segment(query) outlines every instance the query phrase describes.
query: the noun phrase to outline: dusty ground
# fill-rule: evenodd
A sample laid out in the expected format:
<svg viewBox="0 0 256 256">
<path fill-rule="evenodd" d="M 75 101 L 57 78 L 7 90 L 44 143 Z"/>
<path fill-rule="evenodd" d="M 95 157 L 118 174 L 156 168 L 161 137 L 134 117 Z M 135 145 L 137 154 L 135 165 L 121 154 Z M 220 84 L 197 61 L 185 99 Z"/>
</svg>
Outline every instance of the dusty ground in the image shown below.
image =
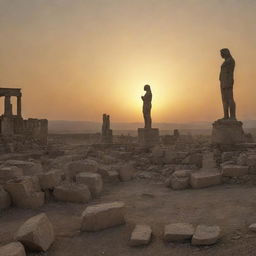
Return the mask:
<svg viewBox="0 0 256 256">
<path fill-rule="evenodd" d="M 133 255 L 154 256 L 158 255 L 165 256 L 174 255 L 178 256 L 195 255 L 241 256 L 256 255 L 256 235 L 248 231 L 248 225 L 256 221 L 256 187 L 252 187 L 237 185 L 225 185 L 198 190 L 173 191 L 160 184 L 156 184 L 151 181 L 144 180 L 136 181 L 137 180 L 105 187 L 102 197 L 92 203 L 120 200 L 125 202 L 127 209 L 126 219 L 128 224 L 122 226 L 94 233 L 79 233 L 81 211 L 87 206 L 68 203 L 49 202 L 39 210 L 25 210 L 12 208 L 2 213 L 0 220 L 0 243 L 3 244 L 12 241 L 13 234 L 26 219 L 40 212 L 46 212 L 54 226 L 57 237 L 52 247 L 44 254 L 28 254 L 32 255 L 63 256 L 98 256 L 102 255 L 111 256 L 126 256 Z M 193 247 L 189 243 L 165 244 L 162 240 L 162 234 L 164 225 L 173 222 L 189 222 L 195 225 L 199 224 L 220 225 L 223 231 L 223 237 L 217 245 L 206 247 Z M 154 233 L 153 241 L 148 247 L 138 248 L 129 248 L 128 242 L 131 231 L 136 223 L 146 223 L 151 225 Z"/>
</svg>

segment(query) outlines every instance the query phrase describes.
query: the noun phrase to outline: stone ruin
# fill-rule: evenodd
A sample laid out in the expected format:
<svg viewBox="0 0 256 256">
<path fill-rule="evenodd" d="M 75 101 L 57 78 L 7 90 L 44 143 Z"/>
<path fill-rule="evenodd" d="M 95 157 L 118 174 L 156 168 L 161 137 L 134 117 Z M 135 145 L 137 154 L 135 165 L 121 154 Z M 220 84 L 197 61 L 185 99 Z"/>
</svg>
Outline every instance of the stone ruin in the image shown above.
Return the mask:
<svg viewBox="0 0 256 256">
<path fill-rule="evenodd" d="M 103 119 L 102 130 L 102 134 L 101 139 L 102 143 L 111 144 L 113 139 L 112 130 L 110 128 L 110 116 L 106 114 L 103 114 Z"/>
<path fill-rule="evenodd" d="M 48 119 L 38 119 L 30 118 L 26 120 L 22 118 L 22 105 L 21 101 L 22 97 L 21 88 L 0 88 L 0 97 L 4 97 L 4 112 L 0 118 L 0 136 L 2 141 L 2 145 L 7 146 L 7 151 L 15 151 L 17 145 L 13 145 L 18 141 L 22 144 L 27 141 L 33 141 L 42 144 L 47 144 L 48 128 Z M 17 110 L 16 114 L 14 114 L 12 105 L 11 101 L 11 97 L 17 97 Z"/>
</svg>

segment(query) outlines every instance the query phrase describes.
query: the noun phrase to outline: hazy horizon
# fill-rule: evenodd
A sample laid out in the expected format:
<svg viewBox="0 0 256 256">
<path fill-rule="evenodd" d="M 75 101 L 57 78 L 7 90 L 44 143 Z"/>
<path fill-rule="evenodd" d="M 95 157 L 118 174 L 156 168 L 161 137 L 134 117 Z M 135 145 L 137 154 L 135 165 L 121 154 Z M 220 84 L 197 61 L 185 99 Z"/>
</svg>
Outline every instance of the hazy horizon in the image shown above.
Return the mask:
<svg viewBox="0 0 256 256">
<path fill-rule="evenodd" d="M 218 78 L 220 66 L 223 61 L 219 55 L 219 50 L 224 47 L 229 47 L 236 61 L 234 92 L 239 120 L 256 120 L 256 103 L 254 94 L 256 77 L 255 69 L 256 59 L 256 25 L 255 21 L 256 1 L 250 0 L 185 0 L 139 0 L 135 1 L 125 0 L 78 0 L 74 1 L 64 0 L 0 0 L 0 38 L 1 42 L 0 59 L 0 87 L 21 87 L 23 94 L 23 117 L 31 117 L 46 118 L 50 120 L 88 120 L 101 122 L 103 112 L 110 114 L 112 122 L 144 122 L 141 111 L 142 105 L 140 96 L 144 94 L 143 87 L 146 83 L 151 85 L 153 96 L 152 118 L 154 123 L 164 122 L 168 123 L 211 122 L 222 117 L 222 105 Z M 3 103 L 1 99 L 1 110 Z"/>
</svg>

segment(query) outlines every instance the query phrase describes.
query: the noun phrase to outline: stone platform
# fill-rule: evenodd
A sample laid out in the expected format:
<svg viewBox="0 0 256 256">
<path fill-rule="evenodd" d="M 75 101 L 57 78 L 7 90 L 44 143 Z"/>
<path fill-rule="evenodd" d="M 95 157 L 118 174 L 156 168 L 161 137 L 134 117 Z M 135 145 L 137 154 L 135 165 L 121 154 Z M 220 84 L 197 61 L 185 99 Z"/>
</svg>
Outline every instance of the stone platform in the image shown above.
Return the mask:
<svg viewBox="0 0 256 256">
<path fill-rule="evenodd" d="M 139 128 L 138 131 L 138 141 L 140 145 L 149 146 L 153 146 L 159 143 L 159 129 L 155 128 Z"/>
<path fill-rule="evenodd" d="M 245 134 L 243 128 L 243 124 L 241 121 L 233 120 L 225 120 L 219 119 L 221 120 L 218 120 L 213 123 L 212 136 L 212 144 L 227 145 L 237 144 L 240 143 L 244 143 L 246 139 Z"/>
</svg>

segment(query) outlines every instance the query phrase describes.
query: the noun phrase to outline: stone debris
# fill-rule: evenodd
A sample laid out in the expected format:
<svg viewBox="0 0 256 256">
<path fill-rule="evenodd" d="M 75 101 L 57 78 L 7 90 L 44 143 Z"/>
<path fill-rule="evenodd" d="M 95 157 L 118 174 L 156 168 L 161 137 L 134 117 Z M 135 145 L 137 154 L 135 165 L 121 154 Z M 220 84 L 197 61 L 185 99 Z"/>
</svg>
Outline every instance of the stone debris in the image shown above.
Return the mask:
<svg viewBox="0 0 256 256">
<path fill-rule="evenodd" d="M 221 184 L 222 182 L 222 177 L 221 173 L 216 170 L 212 170 L 214 171 L 202 171 L 194 173 L 191 174 L 190 185 L 191 183 L 192 188 L 198 189 Z"/>
<path fill-rule="evenodd" d="M 88 203 L 91 199 L 91 193 L 87 185 L 82 184 L 66 183 L 68 184 L 63 184 L 56 187 L 55 188 L 53 194 L 55 199 L 61 201 L 76 203 Z"/>
<path fill-rule="evenodd" d="M 182 241 L 186 240 L 191 239 L 195 231 L 195 229 L 192 224 L 184 223 L 173 223 L 175 224 L 170 224 L 165 226 L 164 235 L 164 240 L 167 242 L 173 242 Z"/>
<path fill-rule="evenodd" d="M 0 210 L 7 209 L 9 206 L 10 208 L 11 203 L 11 199 L 9 194 L 4 190 L 2 186 L 0 186 Z"/>
<path fill-rule="evenodd" d="M 82 214 L 82 223 L 81 230 L 84 231 L 97 231 L 112 227 L 123 224 L 125 223 L 124 214 L 124 210 L 125 210 L 123 202 L 113 202 L 111 203 L 107 203 L 99 204 L 91 206 L 88 206 Z"/>
<path fill-rule="evenodd" d="M 138 246 L 145 245 L 149 244 L 151 239 L 152 231 L 151 227 L 148 225 L 136 225 L 136 226 L 133 231 L 131 235 L 130 241 L 130 245 L 133 246 Z"/>
<path fill-rule="evenodd" d="M 249 227 L 249 230 L 255 232 L 256 232 L 256 223 L 253 223 L 255 224 L 251 224 Z"/>
<path fill-rule="evenodd" d="M 44 203 L 45 201 L 45 197 L 44 193 L 37 190 L 38 184 L 37 185 L 38 180 L 31 177 L 23 176 L 25 177 L 23 177 L 19 179 L 15 179 L 11 180 L 5 184 L 4 189 L 10 194 L 13 204 L 16 206 L 24 208 L 37 208 L 41 207 Z"/>
<path fill-rule="evenodd" d="M 15 166 L 5 166 L 0 168 L 0 184 L 3 184 L 12 179 L 22 177 L 23 175 L 23 171 L 22 169 Z"/>
<path fill-rule="evenodd" d="M 248 170 L 249 170 L 247 166 L 230 165 L 224 165 L 226 166 L 222 166 L 222 175 L 226 177 L 238 177 L 243 176 L 248 174 Z"/>
<path fill-rule="evenodd" d="M 180 190 L 188 188 L 190 184 L 190 175 L 192 171 L 188 170 L 181 170 L 179 171 L 175 171 L 171 176 L 169 180 L 168 185 L 169 186 L 173 189 L 176 190 Z"/>
<path fill-rule="evenodd" d="M 53 227 L 46 214 L 42 212 L 42 214 L 37 215 L 27 220 L 19 229 L 16 234 L 16 240 L 21 242 L 28 250 L 35 251 L 47 251 L 50 247 L 53 242 L 54 242 L 55 236 L 54 232 Z"/>
<path fill-rule="evenodd" d="M 135 171 L 135 170 L 132 164 L 128 163 L 129 164 L 125 164 L 119 167 L 118 170 L 119 176 L 121 181 L 126 182 L 124 181 L 129 181 L 133 178 Z"/>
<path fill-rule="evenodd" d="M 98 197 L 100 194 L 103 188 L 103 182 L 101 177 L 102 176 L 96 173 L 83 172 L 83 173 L 78 174 L 76 177 L 76 182 L 79 184 L 83 184 L 87 185 L 93 197 Z"/>
<path fill-rule="evenodd" d="M 194 234 L 192 238 L 192 245 L 210 245 L 214 244 L 220 239 L 220 235 L 221 231 L 219 226 L 212 226 L 198 225 L 196 229 Z"/>
<path fill-rule="evenodd" d="M 13 242 L 6 245 L 0 247 L 0 256 L 26 256 L 25 250 L 23 246 L 20 242 Z"/>
<path fill-rule="evenodd" d="M 52 189 L 58 185 L 61 181 L 61 171 L 59 170 L 51 170 L 51 171 L 44 173 L 38 175 L 39 181 L 40 186 L 42 190 Z"/>
</svg>

